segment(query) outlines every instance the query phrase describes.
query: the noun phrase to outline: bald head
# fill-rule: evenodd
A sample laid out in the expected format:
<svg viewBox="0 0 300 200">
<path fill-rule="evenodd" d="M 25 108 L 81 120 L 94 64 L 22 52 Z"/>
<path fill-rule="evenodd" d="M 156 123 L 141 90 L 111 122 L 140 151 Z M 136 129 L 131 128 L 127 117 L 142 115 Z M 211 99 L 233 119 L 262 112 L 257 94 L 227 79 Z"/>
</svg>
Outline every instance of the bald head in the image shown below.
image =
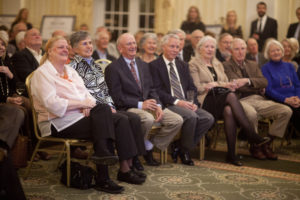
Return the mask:
<svg viewBox="0 0 300 200">
<path fill-rule="evenodd" d="M 254 56 L 258 53 L 258 45 L 257 41 L 253 38 L 249 38 L 247 41 L 247 49 L 250 54 Z"/>
<path fill-rule="evenodd" d="M 204 34 L 201 30 L 197 29 L 193 31 L 191 35 L 191 43 L 193 48 L 197 48 L 196 47 L 198 43 L 204 36 Z"/>
<path fill-rule="evenodd" d="M 42 44 L 42 40 L 39 29 L 33 28 L 29 30 L 25 33 L 24 39 L 26 46 L 30 48 L 38 51 L 41 48 Z"/>
<path fill-rule="evenodd" d="M 57 30 L 52 33 L 52 37 L 59 36 L 65 37 L 68 35 L 62 30 Z"/>
<path fill-rule="evenodd" d="M 120 36 L 119 37 L 117 41 L 117 47 L 122 56 L 131 60 L 135 57 L 137 49 L 137 45 L 135 39 L 133 35 L 129 33 L 125 33 Z"/>
<path fill-rule="evenodd" d="M 12 37 L 15 38 L 15 37 L 19 32 L 23 31 L 27 31 L 27 27 L 25 23 L 24 22 L 20 22 L 16 24 L 15 24 L 13 28 Z"/>
</svg>

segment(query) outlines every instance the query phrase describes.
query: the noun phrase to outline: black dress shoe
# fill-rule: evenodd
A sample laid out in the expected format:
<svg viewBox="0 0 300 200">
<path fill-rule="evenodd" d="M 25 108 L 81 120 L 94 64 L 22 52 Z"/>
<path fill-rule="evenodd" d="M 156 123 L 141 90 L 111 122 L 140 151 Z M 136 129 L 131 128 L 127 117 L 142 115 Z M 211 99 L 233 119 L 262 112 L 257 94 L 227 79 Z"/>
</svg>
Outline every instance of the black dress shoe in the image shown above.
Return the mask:
<svg viewBox="0 0 300 200">
<path fill-rule="evenodd" d="M 144 171 L 144 168 L 139 159 L 138 156 L 135 156 L 132 161 L 132 162 L 134 169 L 138 170 L 139 171 Z"/>
<path fill-rule="evenodd" d="M 140 171 L 137 171 L 135 168 L 131 167 L 130 168 L 135 174 L 141 178 L 146 179 L 147 175 L 144 173 Z"/>
<path fill-rule="evenodd" d="M 231 158 L 227 157 L 226 162 L 227 162 L 236 166 L 242 166 L 243 165 L 241 161 L 236 157 L 235 158 Z"/>
<path fill-rule="evenodd" d="M 186 165 L 193 166 L 194 166 L 194 163 L 191 158 L 189 152 L 183 152 L 185 153 L 180 153 L 180 158 L 182 163 Z"/>
<path fill-rule="evenodd" d="M 127 172 L 123 172 L 119 171 L 117 177 L 118 180 L 121 181 L 132 184 L 141 184 L 145 182 L 145 179 L 143 178 L 141 178 L 135 173 L 131 170 Z"/>
<path fill-rule="evenodd" d="M 105 192 L 113 194 L 119 194 L 123 192 L 124 191 L 124 187 L 120 186 L 115 183 L 110 179 L 107 180 L 99 182 L 97 182 L 96 186 L 93 188 L 96 190 Z"/>
<path fill-rule="evenodd" d="M 178 155 L 179 157 L 180 150 L 178 146 L 176 146 L 176 143 L 172 143 L 171 146 L 172 151 L 171 153 L 172 161 L 173 159 L 174 163 L 177 163 Z"/>
<path fill-rule="evenodd" d="M 144 155 L 144 159 L 145 159 L 147 165 L 152 166 L 159 166 L 160 164 L 160 163 L 156 161 L 153 157 L 152 150 L 147 150 L 146 153 L 146 155 Z"/>
<path fill-rule="evenodd" d="M 91 159 L 97 166 L 97 164 L 104 165 L 113 165 L 117 163 L 119 161 L 118 156 L 113 155 L 105 156 L 97 156 L 93 155 L 92 157 L 91 155 Z"/>
</svg>

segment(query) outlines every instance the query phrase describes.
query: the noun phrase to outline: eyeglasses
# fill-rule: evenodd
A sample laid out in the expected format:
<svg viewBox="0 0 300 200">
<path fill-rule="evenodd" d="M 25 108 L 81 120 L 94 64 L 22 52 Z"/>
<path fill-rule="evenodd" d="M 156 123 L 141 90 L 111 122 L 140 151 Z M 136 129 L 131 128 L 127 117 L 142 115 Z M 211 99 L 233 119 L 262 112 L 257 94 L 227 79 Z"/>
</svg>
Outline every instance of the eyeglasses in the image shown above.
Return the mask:
<svg viewBox="0 0 300 200">
<path fill-rule="evenodd" d="M 280 84 L 281 88 L 289 88 L 293 86 L 291 85 L 293 85 L 291 80 L 289 76 L 281 77 L 280 75 Z"/>
</svg>

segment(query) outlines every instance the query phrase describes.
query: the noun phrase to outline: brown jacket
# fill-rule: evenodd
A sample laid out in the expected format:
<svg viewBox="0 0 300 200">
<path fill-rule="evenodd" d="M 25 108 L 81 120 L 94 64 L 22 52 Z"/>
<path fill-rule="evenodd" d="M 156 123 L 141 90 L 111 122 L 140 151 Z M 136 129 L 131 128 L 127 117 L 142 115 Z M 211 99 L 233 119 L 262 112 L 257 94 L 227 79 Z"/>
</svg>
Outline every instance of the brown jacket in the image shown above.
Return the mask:
<svg viewBox="0 0 300 200">
<path fill-rule="evenodd" d="M 203 102 L 207 94 L 207 91 L 205 90 L 205 86 L 207 83 L 214 82 L 213 76 L 208 68 L 201 58 L 197 57 L 192 57 L 191 62 L 190 60 L 189 65 L 190 73 L 192 77 L 198 93 L 198 100 L 203 106 Z M 215 57 L 212 62 L 212 65 L 217 75 L 217 81 L 220 86 L 225 86 L 225 85 L 228 81 L 228 79 L 224 71 L 224 69 L 222 64 L 223 63 L 219 62 Z"/>
<path fill-rule="evenodd" d="M 263 76 L 261 71 L 256 62 L 245 59 L 247 60 L 243 61 L 245 62 L 245 68 L 250 80 L 251 84 L 252 85 L 246 85 L 242 87 L 237 90 L 237 93 L 239 93 L 241 98 L 242 97 L 247 96 L 253 94 L 261 94 L 261 90 L 266 87 L 268 83 L 266 78 Z M 237 63 L 231 58 L 230 60 L 223 63 L 226 75 L 230 79 L 249 78 L 247 77 L 243 77 L 241 70 Z"/>
</svg>

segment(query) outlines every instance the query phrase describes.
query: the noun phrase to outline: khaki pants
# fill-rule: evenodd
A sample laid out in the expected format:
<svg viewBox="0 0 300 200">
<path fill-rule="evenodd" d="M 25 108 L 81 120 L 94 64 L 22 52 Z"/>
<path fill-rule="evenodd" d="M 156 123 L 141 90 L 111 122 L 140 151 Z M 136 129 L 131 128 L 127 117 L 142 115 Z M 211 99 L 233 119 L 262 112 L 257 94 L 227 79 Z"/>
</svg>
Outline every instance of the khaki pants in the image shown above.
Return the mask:
<svg viewBox="0 0 300 200">
<path fill-rule="evenodd" d="M 282 138 L 284 136 L 286 128 L 289 122 L 290 118 L 292 114 L 292 110 L 287 106 L 283 104 L 274 102 L 274 101 L 266 99 L 263 97 L 259 95 L 253 95 L 240 99 L 240 101 L 250 122 L 251 123 L 252 123 L 257 133 L 258 127 L 258 120 L 262 118 L 271 118 L 273 121 L 269 129 L 269 133 L 270 135 Z"/>
<path fill-rule="evenodd" d="M 166 109 L 163 110 L 163 119 L 159 122 L 162 126 L 155 134 L 151 139 L 151 140 L 155 146 L 161 150 L 165 150 L 179 131 L 180 131 L 183 121 L 182 117 L 166 108 Z M 147 138 L 149 133 L 151 130 L 155 120 L 152 114 L 144 110 L 135 108 L 131 108 L 126 111 L 135 113 L 139 115 L 141 119 L 142 130 L 145 136 L 145 138 Z"/>
</svg>

